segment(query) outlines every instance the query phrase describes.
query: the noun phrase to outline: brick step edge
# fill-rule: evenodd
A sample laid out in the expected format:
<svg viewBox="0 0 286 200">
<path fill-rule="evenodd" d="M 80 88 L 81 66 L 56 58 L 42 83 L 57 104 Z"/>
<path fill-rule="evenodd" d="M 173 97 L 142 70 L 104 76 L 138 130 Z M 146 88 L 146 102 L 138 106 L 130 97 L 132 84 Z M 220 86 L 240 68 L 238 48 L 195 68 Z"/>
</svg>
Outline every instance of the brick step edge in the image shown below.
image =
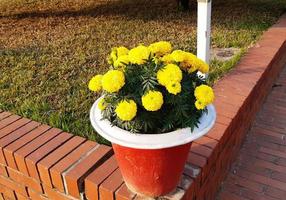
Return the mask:
<svg viewBox="0 0 286 200">
<path fill-rule="evenodd" d="M 4 199 L 54 199 L 58 200 L 65 199 L 85 199 L 92 200 L 103 199 L 112 200 L 145 199 L 130 192 L 125 185 L 113 154 L 112 148 L 82 138 L 52 127 L 29 120 L 5 111 L 0 111 L 0 197 Z M 252 123 L 265 98 L 271 89 L 274 81 L 286 63 L 286 15 L 283 15 L 276 24 L 263 34 L 259 42 L 246 53 L 234 69 L 215 84 L 214 88 L 216 96 L 215 104 L 217 111 L 217 121 L 213 129 L 205 136 L 195 141 L 191 147 L 188 160 L 180 183 L 174 192 L 158 199 L 182 200 L 201 199 L 215 199 L 215 195 L 231 164 L 239 150 L 244 137 Z"/>
</svg>

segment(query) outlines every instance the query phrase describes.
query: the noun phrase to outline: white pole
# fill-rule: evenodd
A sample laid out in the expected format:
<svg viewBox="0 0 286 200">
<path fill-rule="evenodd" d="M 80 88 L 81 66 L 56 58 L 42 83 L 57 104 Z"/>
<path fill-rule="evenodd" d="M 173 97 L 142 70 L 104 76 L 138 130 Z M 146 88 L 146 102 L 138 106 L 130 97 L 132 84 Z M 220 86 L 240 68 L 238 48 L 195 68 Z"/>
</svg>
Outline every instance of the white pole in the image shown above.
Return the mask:
<svg viewBox="0 0 286 200">
<path fill-rule="evenodd" d="M 198 12 L 197 21 L 198 25 L 197 26 L 197 56 L 201 59 L 209 64 L 210 60 L 210 45 L 211 25 L 211 0 L 198 0 Z"/>
</svg>

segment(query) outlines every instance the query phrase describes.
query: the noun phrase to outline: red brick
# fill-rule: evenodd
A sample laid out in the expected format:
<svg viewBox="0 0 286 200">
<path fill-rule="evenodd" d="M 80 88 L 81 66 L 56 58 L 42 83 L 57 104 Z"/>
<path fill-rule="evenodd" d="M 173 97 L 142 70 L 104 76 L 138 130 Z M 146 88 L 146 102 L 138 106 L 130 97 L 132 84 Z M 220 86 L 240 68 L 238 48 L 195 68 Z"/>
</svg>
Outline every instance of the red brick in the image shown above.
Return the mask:
<svg viewBox="0 0 286 200">
<path fill-rule="evenodd" d="M 14 156 L 18 170 L 27 175 L 28 175 L 28 172 L 27 167 L 25 161 L 25 157 L 27 156 L 44 144 L 56 136 L 61 132 L 61 130 L 53 128 L 54 129 L 51 129 L 44 134 L 38 137 L 34 140 L 27 144 L 21 148 L 14 152 Z"/>
<path fill-rule="evenodd" d="M 72 166 L 79 160 L 84 157 L 87 153 L 97 145 L 95 142 L 87 141 L 81 145 L 64 158 L 51 168 L 50 169 L 50 175 L 52 180 L 52 184 L 55 188 L 61 192 L 64 192 L 64 187 L 62 178 L 62 174 L 68 169 Z"/>
<path fill-rule="evenodd" d="M 255 192 L 247 189 L 243 189 L 245 190 L 242 190 L 241 195 L 246 198 L 251 199 L 256 199 L 254 200 L 259 199 L 274 200 L 278 200 L 275 198 L 273 198 L 269 196 L 263 195 L 265 194 Z"/>
<path fill-rule="evenodd" d="M 211 149 L 207 147 L 202 145 L 195 142 L 193 142 L 191 146 L 191 147 L 190 151 L 200 155 L 207 158 L 211 156 L 210 155 L 212 154 L 212 149 Z"/>
<path fill-rule="evenodd" d="M 221 191 L 220 198 L 218 199 L 223 200 L 246 200 L 245 198 L 229 192 L 227 191 L 223 191 L 222 193 Z"/>
<path fill-rule="evenodd" d="M 216 140 L 220 140 L 224 134 L 228 127 L 228 126 L 217 123 L 216 122 L 214 126 L 206 135 L 206 136 L 212 138 Z"/>
<path fill-rule="evenodd" d="M 40 180 L 39 174 L 36 166 L 38 162 L 50 153 L 57 149 L 60 145 L 62 145 L 71 138 L 72 138 L 72 135 L 68 133 L 64 132 L 62 133 L 61 133 L 51 140 L 49 141 L 39 148 L 26 157 L 25 156 L 25 160 L 28 170 L 30 176 L 38 180 Z"/>
<path fill-rule="evenodd" d="M 127 187 L 126 184 L 122 184 L 118 190 L 117 190 L 115 194 L 116 196 L 116 200 L 132 200 L 135 196 L 135 194 L 130 191 Z"/>
<path fill-rule="evenodd" d="M 270 149 L 263 147 L 261 147 L 259 151 L 264 153 L 273 155 L 278 157 L 285 158 L 286 158 L 286 152 L 283 152 Z"/>
<path fill-rule="evenodd" d="M 269 130 L 277 132 L 284 133 L 282 132 L 286 130 L 285 129 L 280 127 L 276 127 L 270 124 L 267 124 L 267 122 L 262 122 L 258 120 L 254 122 L 255 126 Z"/>
<path fill-rule="evenodd" d="M 220 113 L 217 113 L 217 115 L 216 122 L 224 125 L 229 126 L 232 120 L 231 118 L 225 116 Z"/>
<path fill-rule="evenodd" d="M 266 185 L 271 185 L 273 187 L 280 189 L 284 191 L 286 191 L 286 184 L 282 182 L 266 177 L 256 174 L 240 169 L 240 175 L 244 175 L 242 176 L 250 180 Z"/>
<path fill-rule="evenodd" d="M 25 186 L 34 190 L 41 193 L 42 192 L 43 192 L 42 188 L 40 183 L 34 179 L 30 177 L 26 176 L 19 172 L 10 168 L 6 168 L 8 169 L 9 177 L 15 182 L 20 183 Z"/>
<path fill-rule="evenodd" d="M 217 141 L 213 139 L 206 136 L 202 136 L 204 137 L 201 137 L 195 140 L 196 143 L 206 146 L 210 148 L 215 149 L 218 143 Z"/>
<path fill-rule="evenodd" d="M 265 194 L 272 197 L 279 199 L 285 199 L 286 193 L 286 191 L 280 190 L 276 188 L 274 188 L 270 186 L 269 185 L 266 189 Z"/>
<path fill-rule="evenodd" d="M 123 179 L 121 173 L 119 169 L 117 169 L 101 184 L 99 188 L 99 192 L 100 200 L 114 200 L 114 193 L 123 183 Z"/>
<path fill-rule="evenodd" d="M 282 158 L 278 158 L 280 159 L 276 160 L 276 162 L 275 162 L 277 165 L 286 166 L 286 159 Z"/>
<path fill-rule="evenodd" d="M 57 200 L 74 200 L 73 198 L 66 195 L 57 191 L 57 190 L 50 188 L 44 185 L 44 189 L 45 193 L 48 197 L 48 199 Z"/>
<path fill-rule="evenodd" d="M 272 172 L 272 171 L 266 168 L 258 166 L 252 164 L 250 160 L 246 160 L 242 162 L 241 170 L 242 169 L 247 170 L 248 172 L 260 175 L 266 177 L 270 177 Z M 247 177 L 244 172 L 238 172 L 238 175 L 243 177 L 246 178 L 247 178 Z"/>
<path fill-rule="evenodd" d="M 281 172 L 273 171 L 271 175 L 271 178 L 285 183 L 286 185 L 286 171 Z"/>
<path fill-rule="evenodd" d="M 6 194 L 1 194 L 0 197 L 0 199 L 7 200 L 16 200 L 16 196 L 14 199 L 12 199 L 8 197 L 4 195 Z"/>
<path fill-rule="evenodd" d="M 207 161 L 205 157 L 199 155 L 191 152 L 190 154 L 189 152 L 188 161 L 188 162 L 192 164 L 200 167 L 204 167 L 205 166 Z"/>
<path fill-rule="evenodd" d="M 9 189 L 5 186 L 1 184 L 0 185 L 0 193 L 1 193 L 7 197 L 11 199 L 16 199 L 16 198 L 15 194 L 13 190 Z"/>
<path fill-rule="evenodd" d="M 30 198 L 20 195 L 22 194 L 16 193 L 16 199 L 19 200 L 29 200 Z"/>
<path fill-rule="evenodd" d="M 41 194 L 36 192 L 33 190 L 29 188 L 27 188 L 28 190 L 29 198 L 30 196 L 31 200 L 47 200 L 49 199 L 45 196 Z"/>
<path fill-rule="evenodd" d="M 230 119 L 232 119 L 237 115 L 238 109 L 231 105 L 224 103 L 219 103 L 221 104 L 216 104 L 215 108 L 216 108 L 217 113 L 219 113 L 219 114 L 224 116 Z"/>
<path fill-rule="evenodd" d="M 231 111 L 236 111 L 234 110 L 240 108 L 242 104 L 246 99 L 245 97 L 238 95 L 234 94 L 231 89 L 230 87 L 227 91 L 227 89 L 220 88 L 218 91 L 215 86 L 214 90 L 215 96 L 216 94 L 215 102 L 215 106 L 219 106 L 223 101 L 223 104 L 227 104 L 232 106 L 233 107 L 228 107 L 224 106 Z M 233 118 L 233 114 L 228 112 L 228 113 L 230 116 L 229 117 Z"/>
<path fill-rule="evenodd" d="M 257 134 L 261 134 L 270 136 L 278 139 L 283 140 L 283 138 L 286 136 L 280 133 L 274 132 L 276 131 L 271 131 L 266 129 L 262 129 L 262 128 L 256 126 L 256 127 L 253 128 L 252 131 L 253 132 Z"/>
<path fill-rule="evenodd" d="M 23 119 L 20 119 L 8 125 L 0 131 L 0 138 L 2 138 L 7 135 L 21 127 L 26 124 L 30 122 L 31 121 L 25 118 L 21 118 Z M 0 122 L 0 123 L 4 121 L 5 120 L 1 121 Z M 7 117 L 6 119 L 8 119 Z"/>
<path fill-rule="evenodd" d="M 240 196 L 241 192 L 241 189 L 243 188 L 239 187 L 238 187 L 230 182 L 224 182 L 222 185 L 222 191 L 227 191 L 233 194 L 238 195 Z"/>
<path fill-rule="evenodd" d="M 245 178 L 233 175 L 230 175 L 226 181 L 227 181 L 235 185 L 239 185 L 237 186 L 242 187 L 250 189 L 256 192 L 263 192 L 264 185 L 247 179 Z"/>
<path fill-rule="evenodd" d="M 112 156 L 100 166 L 91 173 L 85 180 L 85 191 L 86 195 L 89 200 L 98 200 L 99 198 L 98 193 L 99 186 L 112 172 L 118 168 L 118 166 L 116 160 L 114 156 Z"/>
<path fill-rule="evenodd" d="M 20 138 L 22 139 L 18 140 L 17 140 L 11 143 L 4 148 L 4 155 L 6 159 L 8 166 L 14 169 L 17 169 L 16 163 L 14 157 L 14 152 L 21 148 L 22 147 L 26 144 L 32 141 L 39 136 L 48 130 L 50 127 L 46 125 L 41 125 L 32 131 Z"/>
<path fill-rule="evenodd" d="M 50 187 L 53 187 L 51 182 L 50 180 L 50 176 L 49 169 L 54 165 L 60 160 L 67 155 L 77 147 L 85 141 L 85 139 L 77 136 L 74 137 L 62 145 L 57 149 L 51 153 L 39 162 L 38 161 L 37 166 L 41 180 L 43 183 Z"/>
<path fill-rule="evenodd" d="M 6 166 L 0 164 L 0 175 L 2 175 L 8 177 L 7 170 L 6 171 Z"/>
<path fill-rule="evenodd" d="M 106 160 L 107 159 L 105 158 L 110 156 L 112 152 L 112 148 L 102 145 L 101 145 L 96 148 L 88 155 L 84 158 L 72 168 L 65 173 L 64 174 L 64 178 L 67 186 L 67 190 L 68 194 L 76 198 L 79 198 L 81 190 L 82 190 L 84 178 L 92 171 Z"/>
<path fill-rule="evenodd" d="M 1 112 L 0 115 L 0 121 L 12 115 L 11 113 L 7 112 Z"/>
<path fill-rule="evenodd" d="M 3 165 L 7 163 L 4 156 L 3 152 L 3 148 L 14 141 L 15 141 L 19 138 L 38 126 L 39 126 L 39 123 L 35 122 L 31 122 L 27 124 L 18 129 L 6 136 L 1 138 L 0 141 L 0 160 L 4 161 Z"/>
<path fill-rule="evenodd" d="M 274 163 L 269 162 L 262 160 L 258 160 L 259 159 L 255 160 L 252 161 L 255 161 L 251 163 L 255 166 L 257 166 L 262 167 L 273 170 L 274 171 L 281 172 L 281 173 L 285 172 L 286 174 L 286 167 L 284 166 L 280 166 Z"/>
<path fill-rule="evenodd" d="M 30 122 L 29 120 L 25 119 L 17 121 L 20 125 L 20 121 L 22 122 L 21 125 L 24 124 L 26 124 L 25 125 L 15 130 L 8 135 L 5 136 L 0 139 L 0 145 L 2 148 L 9 144 L 10 143 L 16 140 L 27 133 L 35 128 L 40 125 L 38 122 Z M 27 123 L 28 122 L 30 123 Z"/>
<path fill-rule="evenodd" d="M 16 121 L 19 119 L 20 119 L 20 117 L 15 115 L 11 115 L 13 116 L 10 116 L 6 118 L 1 120 L 0 123 L 0 129 L 4 129 L 3 128 Z M 0 133 L 2 133 L 2 130 L 1 131 Z"/>
<path fill-rule="evenodd" d="M 14 182 L 14 181 L 11 180 L 5 177 L 1 176 L 0 177 L 0 184 L 3 185 L 8 188 L 15 191 L 15 192 L 27 197 L 28 195 L 26 191 L 24 186 Z"/>
<path fill-rule="evenodd" d="M 242 73 L 247 73 L 252 69 L 241 69 L 237 68 L 236 70 L 231 72 L 226 76 L 221 79 L 216 85 L 216 88 L 223 88 L 227 86 L 227 87 L 231 88 L 231 89 L 236 95 L 240 95 L 244 97 L 248 97 L 253 88 L 253 87 L 251 84 L 247 83 L 244 82 L 246 81 L 240 81 L 240 79 L 237 79 L 237 75 L 240 78 Z M 252 71 L 253 73 L 253 70 Z"/>
</svg>

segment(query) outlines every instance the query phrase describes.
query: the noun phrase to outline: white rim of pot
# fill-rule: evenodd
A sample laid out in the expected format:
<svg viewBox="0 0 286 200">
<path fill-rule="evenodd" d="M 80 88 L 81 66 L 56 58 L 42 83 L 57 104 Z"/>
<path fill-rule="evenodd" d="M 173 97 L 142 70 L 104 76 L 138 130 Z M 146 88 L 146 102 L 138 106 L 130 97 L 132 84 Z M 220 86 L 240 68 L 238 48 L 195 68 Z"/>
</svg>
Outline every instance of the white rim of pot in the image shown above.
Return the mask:
<svg viewBox="0 0 286 200">
<path fill-rule="evenodd" d="M 122 146 L 134 148 L 139 149 L 157 149 L 168 148 L 185 144 L 193 141 L 201 137 L 207 133 L 214 126 L 216 118 L 216 113 L 215 108 L 212 104 L 207 106 L 208 112 L 203 114 L 200 120 L 199 128 L 195 127 L 192 133 L 190 128 L 186 128 L 180 129 L 170 132 L 158 134 L 147 134 L 133 133 L 112 125 L 111 122 L 105 119 L 102 119 L 101 111 L 97 105 L 101 98 L 100 98 L 95 101 L 90 111 L 90 120 L 92 125 L 97 132 L 99 134 L 103 137 L 111 142 Z"/>
</svg>

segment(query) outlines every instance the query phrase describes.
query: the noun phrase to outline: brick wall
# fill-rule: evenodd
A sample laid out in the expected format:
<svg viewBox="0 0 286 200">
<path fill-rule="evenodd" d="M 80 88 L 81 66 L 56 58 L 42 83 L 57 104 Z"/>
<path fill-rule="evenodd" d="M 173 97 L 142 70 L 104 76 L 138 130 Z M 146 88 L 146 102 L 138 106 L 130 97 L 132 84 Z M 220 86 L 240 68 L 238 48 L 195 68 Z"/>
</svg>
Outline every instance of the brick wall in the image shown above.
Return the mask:
<svg viewBox="0 0 286 200">
<path fill-rule="evenodd" d="M 112 200 L 143 199 L 143 198 L 130 193 L 123 181 L 111 148 L 59 130 L 4 111 L 0 111 L 0 196 L 4 199 L 53 199 L 57 200 L 66 199 Z M 215 103 L 218 115 L 214 128 L 205 136 L 197 140 L 193 143 L 181 182 L 175 192 L 160 199 L 213 199 L 218 188 L 239 149 L 244 136 L 251 124 L 264 99 L 281 69 L 286 62 L 286 18 L 284 14 L 279 22 L 266 32 L 256 46 L 250 49 L 235 68 L 215 85 L 216 98 Z"/>
</svg>

